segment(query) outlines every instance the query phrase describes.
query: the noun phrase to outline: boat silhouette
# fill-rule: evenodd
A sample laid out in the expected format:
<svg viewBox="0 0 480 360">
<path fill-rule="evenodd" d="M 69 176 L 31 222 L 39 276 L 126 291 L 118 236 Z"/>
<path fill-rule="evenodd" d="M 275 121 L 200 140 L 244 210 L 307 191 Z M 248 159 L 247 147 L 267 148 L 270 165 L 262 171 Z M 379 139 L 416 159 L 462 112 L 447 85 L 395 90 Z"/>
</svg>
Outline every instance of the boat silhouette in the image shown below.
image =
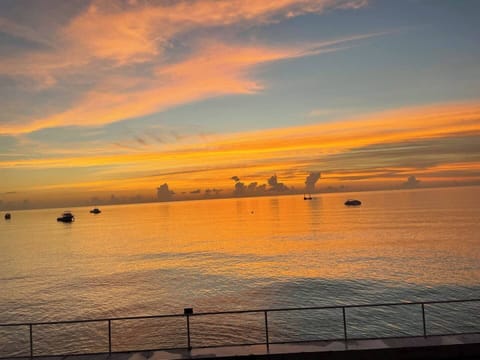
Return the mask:
<svg viewBox="0 0 480 360">
<path fill-rule="evenodd" d="M 74 221 L 75 219 L 73 214 L 69 211 L 65 211 L 61 216 L 57 218 L 57 221 L 62 222 L 64 222 L 69 223 Z"/>
<path fill-rule="evenodd" d="M 344 204 L 347 206 L 358 206 L 362 204 L 360 200 L 354 199 L 348 199 Z"/>
</svg>

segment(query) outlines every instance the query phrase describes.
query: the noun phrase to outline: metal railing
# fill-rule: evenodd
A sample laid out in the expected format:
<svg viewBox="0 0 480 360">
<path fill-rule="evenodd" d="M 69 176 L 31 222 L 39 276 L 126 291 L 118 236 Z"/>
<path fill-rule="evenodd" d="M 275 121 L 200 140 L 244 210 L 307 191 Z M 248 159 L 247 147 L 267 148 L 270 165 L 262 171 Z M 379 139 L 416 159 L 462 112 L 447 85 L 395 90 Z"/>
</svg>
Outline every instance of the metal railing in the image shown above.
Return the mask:
<svg viewBox="0 0 480 360">
<path fill-rule="evenodd" d="M 349 340 L 357 340 L 358 338 L 350 337 L 348 331 L 347 310 L 352 309 L 409 306 L 417 306 L 421 307 L 422 322 L 423 328 L 423 336 L 426 337 L 433 335 L 452 335 L 467 334 L 467 332 L 451 332 L 447 334 L 429 334 L 427 330 L 426 313 L 425 305 L 431 305 L 461 303 L 469 303 L 480 302 L 480 299 L 466 299 L 464 300 L 452 300 L 409 302 L 385 303 L 350 305 L 317 306 L 245 310 L 238 310 L 215 312 L 206 312 L 194 313 L 192 308 L 185 308 L 183 314 L 119 317 L 82 320 L 51 321 L 23 323 L 14 323 L 0 324 L 0 328 L 11 327 L 28 327 L 29 331 L 29 357 L 42 356 L 51 356 L 70 355 L 68 354 L 45 354 L 35 355 L 34 338 L 34 328 L 42 326 L 50 326 L 70 324 L 99 323 L 105 323 L 108 333 L 108 351 L 100 352 L 110 354 L 115 352 L 138 351 L 140 350 L 128 350 L 116 351 L 112 350 L 112 323 L 121 321 L 175 318 L 185 318 L 185 336 L 188 350 L 192 350 L 191 337 L 191 331 L 190 318 L 195 317 L 225 315 L 252 314 L 263 314 L 265 336 L 264 341 L 246 344 L 227 344 L 223 346 L 260 345 L 265 345 L 268 352 L 271 344 L 304 342 L 306 340 L 296 341 L 271 342 L 269 338 L 269 330 L 268 315 L 271 313 L 314 310 L 342 310 L 343 332 L 343 338 L 308 340 L 309 341 L 337 340 L 344 341 L 347 347 Z M 218 347 L 223 345 L 218 345 L 208 346 L 199 346 L 196 348 L 203 348 Z M 142 349 L 145 350 L 170 350 L 173 348 L 157 348 L 155 349 Z M 480 333 L 480 323 L 477 329 L 474 333 Z M 178 347 L 174 349 L 186 349 L 183 347 Z M 0 355 L 0 359 L 7 358 Z M 13 357 L 26 357 L 24 355 Z M 88 353 L 82 353 L 83 356 Z"/>
</svg>

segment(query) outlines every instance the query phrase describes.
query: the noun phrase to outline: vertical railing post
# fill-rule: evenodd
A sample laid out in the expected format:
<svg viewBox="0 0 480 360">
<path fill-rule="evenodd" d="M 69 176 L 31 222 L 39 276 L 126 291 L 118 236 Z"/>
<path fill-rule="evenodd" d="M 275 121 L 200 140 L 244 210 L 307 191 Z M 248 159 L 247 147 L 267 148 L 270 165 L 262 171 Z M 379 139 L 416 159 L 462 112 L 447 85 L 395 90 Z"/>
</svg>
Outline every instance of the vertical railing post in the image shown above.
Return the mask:
<svg viewBox="0 0 480 360">
<path fill-rule="evenodd" d="M 345 346 L 347 346 L 347 339 L 348 341 L 347 332 L 346 313 L 346 310 L 344 306 L 342 306 L 343 324 L 344 336 Z"/>
<path fill-rule="evenodd" d="M 193 315 L 193 308 L 184 308 L 184 316 L 186 316 L 187 334 L 187 345 L 189 352 L 192 348 L 191 346 L 190 329 L 190 323 L 189 319 L 190 315 Z"/>
<path fill-rule="evenodd" d="M 29 333 L 30 349 L 30 357 L 33 358 L 33 328 L 32 324 L 29 324 Z"/>
<path fill-rule="evenodd" d="M 266 342 L 267 352 L 269 352 L 269 335 L 268 322 L 268 318 L 267 311 L 264 311 L 265 330 L 265 336 Z"/>
<path fill-rule="evenodd" d="M 422 310 L 423 327 L 423 336 L 426 337 L 427 337 L 426 324 L 425 314 L 425 310 L 424 303 L 421 304 Z"/>
<path fill-rule="evenodd" d="M 112 347 L 111 334 L 111 319 L 109 319 L 108 322 L 108 333 L 109 349 L 109 353 L 111 356 L 112 351 Z"/>
<path fill-rule="evenodd" d="M 187 313 L 186 317 L 187 327 L 187 344 L 188 350 L 190 350 L 192 349 L 191 345 L 190 330 L 190 324 L 189 317 L 190 317 Z"/>
</svg>

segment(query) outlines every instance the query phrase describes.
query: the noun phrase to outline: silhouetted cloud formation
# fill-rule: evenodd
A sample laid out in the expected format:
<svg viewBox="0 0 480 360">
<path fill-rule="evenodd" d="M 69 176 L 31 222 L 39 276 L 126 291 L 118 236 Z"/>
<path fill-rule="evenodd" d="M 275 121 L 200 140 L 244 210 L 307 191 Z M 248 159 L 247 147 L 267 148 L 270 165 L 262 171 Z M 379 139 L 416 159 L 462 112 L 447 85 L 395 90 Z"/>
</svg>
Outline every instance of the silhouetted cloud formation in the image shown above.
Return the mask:
<svg viewBox="0 0 480 360">
<path fill-rule="evenodd" d="M 244 195 L 246 192 L 246 187 L 243 182 L 238 181 L 237 180 L 235 184 L 234 195 L 239 196 Z"/>
<path fill-rule="evenodd" d="M 306 178 L 305 183 L 306 186 L 306 190 L 304 190 L 308 193 L 313 193 L 315 190 L 315 185 L 317 181 L 321 178 L 321 173 L 319 172 L 311 172 Z"/>
<path fill-rule="evenodd" d="M 264 194 L 266 191 L 266 184 L 258 185 L 258 182 L 251 182 L 249 185 L 245 185 L 245 183 L 241 182 L 239 177 L 238 176 L 234 176 L 230 178 L 235 181 L 235 188 L 233 192 L 233 195 L 237 196 L 256 195 Z"/>
<path fill-rule="evenodd" d="M 200 194 L 201 192 L 201 190 L 199 189 L 195 189 L 197 190 L 190 191 L 190 194 Z"/>
<path fill-rule="evenodd" d="M 415 176 L 412 175 L 408 177 L 407 181 L 403 183 L 403 186 L 409 188 L 417 187 L 419 185 L 420 181 L 421 180 L 417 180 Z"/>
<path fill-rule="evenodd" d="M 285 192 L 290 190 L 287 186 L 282 183 L 278 182 L 277 175 L 273 175 L 267 180 L 270 187 L 267 190 L 267 184 L 258 185 L 258 182 L 252 182 L 248 185 L 245 185 L 245 183 L 240 181 L 240 179 L 237 175 L 230 178 L 235 181 L 235 187 L 232 195 L 239 196 L 252 196 L 264 195 L 268 192 Z"/>
<path fill-rule="evenodd" d="M 268 184 L 269 184 L 271 188 L 270 190 L 280 192 L 288 191 L 290 189 L 282 183 L 279 183 L 277 177 L 277 175 L 274 175 L 268 179 Z"/>
<path fill-rule="evenodd" d="M 232 176 L 231 179 L 235 181 L 235 188 L 233 192 L 234 195 L 237 196 L 241 196 L 245 194 L 246 190 L 245 184 L 242 182 L 240 182 L 240 178 L 237 176 Z"/>
<path fill-rule="evenodd" d="M 256 189 L 258 184 L 257 182 L 253 182 L 251 183 L 247 186 L 247 190 L 250 192 L 255 192 Z"/>
<path fill-rule="evenodd" d="M 222 190 L 223 189 L 219 189 L 213 188 L 214 189 L 207 188 L 205 191 L 205 196 L 208 197 L 213 195 L 215 196 L 219 194 Z"/>
<path fill-rule="evenodd" d="M 157 197 L 159 201 L 170 201 L 175 193 L 171 190 L 169 188 L 167 183 L 164 183 L 164 184 L 157 188 Z"/>
</svg>

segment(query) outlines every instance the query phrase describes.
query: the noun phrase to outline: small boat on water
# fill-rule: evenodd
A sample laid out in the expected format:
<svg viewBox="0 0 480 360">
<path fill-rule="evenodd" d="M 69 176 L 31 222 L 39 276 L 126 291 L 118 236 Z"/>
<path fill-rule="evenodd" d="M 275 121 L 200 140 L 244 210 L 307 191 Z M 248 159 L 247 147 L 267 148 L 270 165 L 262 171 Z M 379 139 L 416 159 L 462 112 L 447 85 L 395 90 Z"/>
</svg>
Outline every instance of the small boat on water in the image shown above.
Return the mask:
<svg viewBox="0 0 480 360">
<path fill-rule="evenodd" d="M 101 213 L 101 210 L 97 208 L 93 208 L 95 209 L 90 210 L 90 213 L 94 214 L 98 214 Z"/>
<path fill-rule="evenodd" d="M 10 213 L 6 213 L 4 217 L 6 221 L 7 220 L 10 220 L 11 218 L 11 214 Z"/>
<path fill-rule="evenodd" d="M 70 223 L 71 222 L 75 221 L 73 220 L 75 219 L 73 214 L 69 211 L 65 211 L 61 216 L 57 218 L 57 221 Z"/>
<path fill-rule="evenodd" d="M 360 200 L 354 199 L 348 199 L 344 204 L 347 206 L 358 206 L 362 204 Z"/>
<path fill-rule="evenodd" d="M 312 194 L 304 194 L 304 200 L 312 200 L 313 199 L 311 195 Z"/>
</svg>

